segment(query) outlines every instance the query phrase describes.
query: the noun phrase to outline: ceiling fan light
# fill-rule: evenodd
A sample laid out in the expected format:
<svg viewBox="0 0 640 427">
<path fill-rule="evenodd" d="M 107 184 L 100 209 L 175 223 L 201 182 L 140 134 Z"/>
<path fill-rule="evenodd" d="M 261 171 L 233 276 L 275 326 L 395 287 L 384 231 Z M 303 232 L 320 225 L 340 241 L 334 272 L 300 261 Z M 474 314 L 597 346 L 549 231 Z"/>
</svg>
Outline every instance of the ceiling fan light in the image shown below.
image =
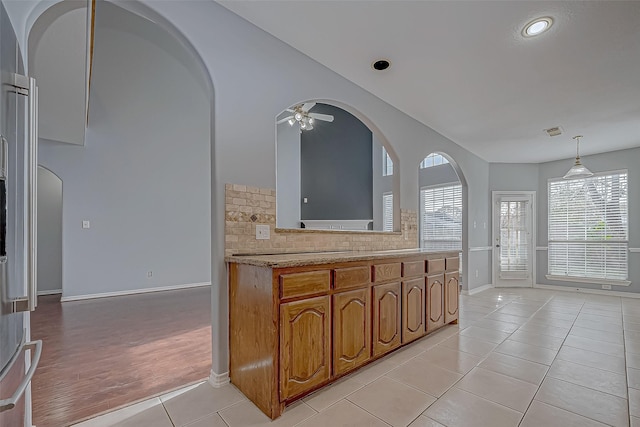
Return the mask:
<svg viewBox="0 0 640 427">
<path fill-rule="evenodd" d="M 314 123 L 314 119 L 310 117 L 308 120 L 309 125 L 310 124 L 313 124 Z"/>
<path fill-rule="evenodd" d="M 307 126 L 305 122 L 303 121 L 301 121 L 300 124 L 300 128 L 302 129 L 306 129 Z"/>
<path fill-rule="evenodd" d="M 296 112 L 294 116 L 295 120 L 300 121 L 302 120 L 303 116 L 300 112 Z"/>
<path fill-rule="evenodd" d="M 292 126 L 297 122 L 292 118 L 288 120 L 289 125 Z"/>
</svg>

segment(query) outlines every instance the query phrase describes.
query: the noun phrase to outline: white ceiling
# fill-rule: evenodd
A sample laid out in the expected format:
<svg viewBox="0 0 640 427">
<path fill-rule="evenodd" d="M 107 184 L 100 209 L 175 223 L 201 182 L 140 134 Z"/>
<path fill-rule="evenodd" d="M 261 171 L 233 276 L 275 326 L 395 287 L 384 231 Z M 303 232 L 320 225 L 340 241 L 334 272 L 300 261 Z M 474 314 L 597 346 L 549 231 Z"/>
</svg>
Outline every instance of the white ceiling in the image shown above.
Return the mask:
<svg viewBox="0 0 640 427">
<path fill-rule="evenodd" d="M 488 161 L 536 163 L 575 156 L 574 135 L 582 134 L 581 154 L 591 154 L 640 146 L 640 1 L 371 1 L 266 0 L 248 1 L 219 1 L 222 5 Z M 551 16 L 555 22 L 550 30 L 535 38 L 524 39 L 520 32 L 526 23 L 540 16 Z M 391 68 L 383 72 L 372 71 L 371 62 L 385 57 L 392 62 Z M 562 136 L 551 138 L 542 130 L 559 125 L 565 130 Z"/>
</svg>

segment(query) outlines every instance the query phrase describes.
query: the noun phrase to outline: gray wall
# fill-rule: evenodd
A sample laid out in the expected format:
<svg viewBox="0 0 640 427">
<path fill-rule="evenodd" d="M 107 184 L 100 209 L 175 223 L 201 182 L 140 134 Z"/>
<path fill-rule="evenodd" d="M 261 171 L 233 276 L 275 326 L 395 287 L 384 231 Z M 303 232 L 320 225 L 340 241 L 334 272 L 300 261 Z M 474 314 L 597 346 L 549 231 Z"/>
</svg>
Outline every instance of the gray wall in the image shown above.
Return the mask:
<svg viewBox="0 0 640 427">
<path fill-rule="evenodd" d="M 183 190 L 175 199 L 174 220 L 165 225 L 190 228 L 182 234 L 191 247 L 174 247 L 169 262 L 182 253 L 197 257 L 208 252 L 199 248 L 208 231 L 198 215 L 206 213 L 211 219 L 213 340 L 213 372 L 224 373 L 228 366 L 228 325 L 226 268 L 224 262 L 224 184 L 233 183 L 275 188 L 275 151 L 274 118 L 287 107 L 309 99 L 323 99 L 338 105 L 345 105 L 377 135 L 381 135 L 394 158 L 394 202 L 398 207 L 417 211 L 418 170 L 416 161 L 435 151 L 448 153 L 455 161 L 455 166 L 464 184 L 463 196 L 467 201 L 463 221 L 488 221 L 490 213 L 488 199 L 489 165 L 485 161 L 314 61 L 235 15 L 214 2 L 189 1 L 171 2 L 115 0 L 116 4 L 147 17 L 159 26 L 180 38 L 188 48 L 197 52 L 215 88 L 215 117 L 211 158 L 211 211 L 202 208 L 199 202 L 208 201 L 200 186 L 204 168 L 198 161 L 207 158 L 194 141 L 196 135 L 207 134 L 208 130 L 187 129 L 177 138 L 173 129 L 159 120 L 153 124 L 154 143 L 164 144 L 161 153 L 170 152 L 174 168 L 180 171 L 168 185 Z M 90 125 L 85 149 L 44 144 L 41 154 L 61 172 L 70 202 L 65 205 L 64 229 L 74 228 L 65 239 L 65 260 L 74 259 L 74 263 L 65 262 L 65 286 L 68 273 L 79 285 L 81 280 L 96 279 L 104 286 L 113 277 L 99 278 L 105 267 L 93 272 L 99 256 L 112 256 L 114 247 L 128 252 L 114 260 L 113 269 L 124 267 L 130 287 L 139 286 L 139 263 L 120 259 L 138 253 L 136 246 L 147 236 L 140 236 L 139 220 L 162 223 L 140 204 L 155 204 L 127 197 L 133 191 L 136 196 L 163 193 L 162 181 L 146 180 L 148 185 L 140 191 L 127 190 L 131 180 L 152 170 L 152 163 L 166 168 L 164 161 L 136 152 L 124 157 L 107 154 L 123 144 L 119 139 L 127 128 L 141 126 L 147 111 L 160 107 L 169 109 L 180 104 L 173 101 L 170 107 L 159 102 L 156 92 L 138 87 L 139 77 L 133 83 L 129 69 L 138 67 L 146 58 L 133 56 L 124 71 L 113 58 L 103 58 L 102 96 L 95 95 L 99 82 L 94 82 L 90 109 L 100 109 Z M 463 248 L 489 245 L 487 230 L 469 229 L 463 240 Z M 490 266 L 484 253 L 471 252 L 463 258 L 465 272 L 470 270 L 465 264 Z M 101 183 L 110 178 L 105 169 L 124 168 L 126 176 L 108 185 Z M 208 111 L 203 104 L 199 110 L 172 109 L 176 119 L 193 119 L 189 112 Z M 112 224 L 102 240 L 93 238 L 102 219 Z M 462 287 L 469 290 L 489 282 L 471 277 Z M 83 235 L 79 229 L 81 219 L 93 219 L 92 229 Z M 156 33 L 146 44 L 163 46 L 169 43 Z M 141 144 L 150 142 L 148 137 L 138 140 L 127 135 L 125 139 Z M 117 107 L 105 108 L 114 96 L 120 99 Z M 202 94 L 210 93 L 202 89 L 188 98 L 193 102 Z M 162 255 L 167 251 L 150 248 L 155 241 L 148 245 L 150 253 Z M 166 120 L 168 116 L 154 111 L 148 114 Z M 182 81 L 180 86 L 183 92 L 192 84 Z M 174 63 L 168 70 L 174 74 L 179 67 Z M 103 208 L 118 215 L 101 215 Z M 154 70 L 164 75 L 164 70 L 154 64 Z M 201 279 L 189 279 L 186 269 L 181 281 Z M 112 46 L 128 51 L 130 46 Z M 175 225 L 175 218 L 181 218 L 181 225 Z M 113 237 L 117 244 L 105 244 Z M 168 132 L 169 138 L 155 130 Z M 99 72 L 97 57 L 94 71 Z M 126 208 L 117 204 L 126 200 Z M 108 191 L 117 184 L 118 191 Z M 166 80 L 169 87 L 176 82 Z M 141 130 L 132 134 L 140 137 Z M 190 168 L 182 168 L 189 161 Z M 164 143 L 168 138 L 173 144 Z"/>
<path fill-rule="evenodd" d="M 297 125 L 291 126 L 286 122 L 277 125 L 277 184 L 276 188 L 277 208 L 276 216 L 277 226 L 281 228 L 300 228 L 301 197 L 300 182 L 300 131 Z"/>
<path fill-rule="evenodd" d="M 383 226 L 383 194 L 389 192 L 393 192 L 394 177 L 393 175 L 387 176 L 383 176 L 382 144 L 377 136 L 373 133 L 372 140 L 372 160 L 373 182 L 372 192 L 373 194 L 373 230 L 382 230 Z M 399 215 L 399 212 L 394 212 L 394 216 Z M 394 175 L 396 172 L 394 163 Z"/>
<path fill-rule="evenodd" d="M 629 231 L 629 248 L 640 248 L 640 229 L 637 225 L 640 214 L 640 155 L 640 148 L 636 148 L 595 155 L 582 157 L 582 162 L 593 172 L 599 172 L 612 171 L 624 169 L 628 169 Z M 548 229 L 548 208 L 547 187 L 548 179 L 562 177 L 573 164 L 573 159 L 544 163 L 539 165 L 538 193 L 537 238 L 537 247 L 546 248 L 548 239 L 547 233 Z M 552 281 L 546 279 L 548 266 L 546 250 L 538 250 L 537 255 L 537 283 L 575 288 L 601 289 L 601 285 Z M 629 255 L 629 280 L 633 283 L 629 286 L 613 286 L 612 291 L 629 292 L 640 292 L 640 253 L 632 251 Z"/>
<path fill-rule="evenodd" d="M 38 183 L 37 204 L 37 225 L 38 229 L 37 242 L 37 284 L 38 292 L 62 291 L 62 214 L 63 184 L 60 178 L 45 168 L 38 167 L 37 176 Z"/>
<path fill-rule="evenodd" d="M 87 10 L 86 3 L 65 1 L 47 10 L 35 23 L 29 38 L 29 62 L 31 75 L 37 79 L 39 90 L 39 134 L 41 138 L 82 145 L 84 141 L 84 132 L 86 120 L 86 103 L 87 19 Z"/>
<path fill-rule="evenodd" d="M 547 254 L 548 230 L 548 205 L 547 188 L 548 180 L 562 177 L 573 164 L 573 158 L 558 161 L 539 164 L 514 164 L 492 163 L 490 167 L 490 190 L 515 191 L 536 191 L 536 237 L 537 241 L 536 260 L 536 284 L 563 286 L 569 288 L 584 288 L 601 290 L 601 285 L 593 284 L 556 281 L 549 281 L 546 277 L 548 266 Z M 640 187 L 634 184 L 640 180 L 640 148 L 636 148 L 583 157 L 582 161 L 592 172 L 602 172 L 628 169 L 629 195 L 629 248 L 640 248 L 640 230 L 634 226 L 640 213 Z M 640 292 L 640 253 L 632 251 L 629 255 L 629 279 L 633 283 L 629 286 L 613 286 L 613 291 L 628 292 Z"/>
<path fill-rule="evenodd" d="M 151 22 L 137 17 L 106 2 L 97 2 L 94 67 L 92 81 L 89 123 L 85 147 L 40 140 L 40 162 L 64 180 L 64 281 L 63 297 L 67 297 L 205 282 L 210 281 L 210 101 L 207 87 L 189 67 L 190 63 L 179 43 Z M 91 229 L 81 229 L 83 219 L 91 221 Z M 153 271 L 152 277 L 146 277 L 149 270 Z"/>
<path fill-rule="evenodd" d="M 372 159 L 372 132 L 358 119 L 342 109 L 329 105 L 317 103 L 312 112 L 331 115 L 335 118 L 333 122 L 316 121 L 313 130 L 302 132 L 300 136 L 301 176 L 301 197 L 307 199 L 307 203 L 301 202 L 301 220 L 360 220 L 373 218 Z"/>
<path fill-rule="evenodd" d="M 460 183 L 459 179 L 453 167 L 449 164 L 442 164 L 444 165 L 439 165 L 422 169 L 419 169 L 419 187 L 438 186 L 442 185 Z"/>
<path fill-rule="evenodd" d="M 213 2 L 189 2 L 189 7 L 185 7 L 185 2 L 158 2 L 144 0 L 138 3 L 118 2 L 121 6 L 150 17 L 155 22 L 168 28 L 179 28 L 181 34 L 199 54 L 212 78 L 215 89 L 215 132 L 212 156 L 212 259 L 213 355 L 213 371 L 219 373 L 227 372 L 228 354 L 228 298 L 226 270 L 224 262 L 224 183 L 232 183 L 275 188 L 275 148 L 273 120 L 283 109 L 308 99 L 325 99 L 337 105 L 348 105 L 369 128 L 386 139 L 386 146 L 394 153 L 398 193 L 395 199 L 400 207 L 417 211 L 418 170 L 416 161 L 435 151 L 446 152 L 453 158 L 462 178 L 469 187 L 463 196 L 468 198 L 469 211 L 464 213 L 465 226 L 471 217 L 478 221 L 489 221 L 488 187 L 488 163 L 369 93 Z M 470 230 L 464 237 L 463 247 L 489 245 L 488 230 Z M 482 265 L 486 271 L 490 264 L 486 254 L 473 252 L 462 259 L 465 264 Z M 463 285 L 468 290 L 489 282 L 473 278 Z M 250 107 L 252 122 L 247 126 L 245 112 Z"/>
</svg>

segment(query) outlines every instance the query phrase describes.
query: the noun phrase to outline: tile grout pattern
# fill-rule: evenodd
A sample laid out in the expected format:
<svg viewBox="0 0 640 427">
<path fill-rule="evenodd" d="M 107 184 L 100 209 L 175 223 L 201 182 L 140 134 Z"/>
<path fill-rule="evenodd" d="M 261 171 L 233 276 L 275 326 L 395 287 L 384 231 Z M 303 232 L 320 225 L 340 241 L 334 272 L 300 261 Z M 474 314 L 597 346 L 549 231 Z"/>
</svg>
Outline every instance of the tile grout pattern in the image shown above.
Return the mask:
<svg viewBox="0 0 640 427">
<path fill-rule="evenodd" d="M 216 389 L 205 383 L 172 393 L 78 424 L 84 427 L 123 426 L 232 427 L 268 425 L 305 427 L 353 425 L 372 426 L 450 427 L 467 426 L 509 427 L 566 426 L 623 426 L 640 427 L 640 299 L 533 289 L 502 288 L 487 290 L 473 296 L 460 296 L 460 325 L 450 325 L 407 346 L 288 407 L 282 417 L 272 422 L 231 385 Z"/>
</svg>

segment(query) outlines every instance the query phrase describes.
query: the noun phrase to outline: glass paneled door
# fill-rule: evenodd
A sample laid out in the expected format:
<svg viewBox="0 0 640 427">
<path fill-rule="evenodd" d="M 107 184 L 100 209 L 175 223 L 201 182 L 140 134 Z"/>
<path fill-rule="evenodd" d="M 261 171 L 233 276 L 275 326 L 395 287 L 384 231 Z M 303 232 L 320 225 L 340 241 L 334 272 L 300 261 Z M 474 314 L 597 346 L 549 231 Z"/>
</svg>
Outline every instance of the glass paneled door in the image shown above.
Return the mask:
<svg viewBox="0 0 640 427">
<path fill-rule="evenodd" d="M 534 225 L 534 210 L 535 192 L 497 192 L 493 191 L 493 284 L 497 287 L 533 287 L 533 272 L 535 252 L 533 223 Z"/>
</svg>

